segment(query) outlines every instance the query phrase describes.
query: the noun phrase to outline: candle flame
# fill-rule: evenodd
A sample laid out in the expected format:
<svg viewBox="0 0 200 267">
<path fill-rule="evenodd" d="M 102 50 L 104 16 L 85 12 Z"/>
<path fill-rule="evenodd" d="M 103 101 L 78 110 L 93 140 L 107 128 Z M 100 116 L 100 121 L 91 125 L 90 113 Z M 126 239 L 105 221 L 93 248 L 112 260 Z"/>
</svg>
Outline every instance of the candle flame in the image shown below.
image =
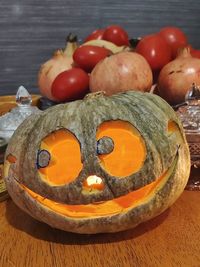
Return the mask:
<svg viewBox="0 0 200 267">
<path fill-rule="evenodd" d="M 92 176 L 87 177 L 87 180 L 86 178 L 88 186 L 91 186 L 95 184 L 101 184 L 102 183 L 102 179 L 99 177 L 95 175 L 90 175 Z"/>
</svg>

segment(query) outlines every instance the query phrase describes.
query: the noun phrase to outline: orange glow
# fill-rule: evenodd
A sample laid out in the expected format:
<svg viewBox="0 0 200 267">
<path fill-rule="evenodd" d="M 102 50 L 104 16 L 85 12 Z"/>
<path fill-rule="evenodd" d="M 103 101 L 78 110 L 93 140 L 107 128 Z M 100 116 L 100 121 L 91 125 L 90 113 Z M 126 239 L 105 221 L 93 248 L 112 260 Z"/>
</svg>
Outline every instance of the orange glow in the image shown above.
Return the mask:
<svg viewBox="0 0 200 267">
<path fill-rule="evenodd" d="M 173 121 L 169 121 L 168 124 L 168 131 L 170 132 L 174 132 L 180 129 L 178 127 L 177 124 Z"/>
<path fill-rule="evenodd" d="M 35 193 L 29 189 L 23 186 L 26 191 L 34 198 L 38 200 L 40 203 L 53 210 L 64 215 L 71 217 L 81 217 L 98 216 L 109 215 L 119 213 L 126 209 L 127 209 L 136 205 L 140 202 L 151 193 L 151 191 L 155 189 L 158 184 L 163 180 L 163 176 L 154 182 L 142 188 L 135 191 L 131 192 L 124 196 L 111 200 L 103 202 L 84 205 L 68 205 L 55 202 L 41 196 Z"/>
<path fill-rule="evenodd" d="M 11 154 L 9 154 L 6 158 L 6 160 L 10 163 L 15 163 L 17 159 L 16 158 L 16 157 Z"/>
<path fill-rule="evenodd" d="M 95 175 L 92 175 L 88 177 L 87 178 L 84 182 L 83 184 L 83 188 L 86 190 L 95 189 L 100 191 L 104 189 L 104 184 L 101 178 Z"/>
<path fill-rule="evenodd" d="M 59 203 L 43 197 L 37 194 L 29 189 L 23 185 L 20 186 L 33 198 L 36 199 L 41 205 L 45 206 L 50 209 L 57 213 L 61 214 L 65 216 L 76 218 L 83 218 L 103 216 L 118 214 L 122 212 L 126 212 L 127 210 L 135 207 L 142 203 L 144 204 L 147 201 L 155 194 L 155 191 L 157 191 L 166 183 L 174 169 L 177 163 L 177 159 L 176 158 L 168 171 L 167 171 L 155 181 L 135 191 L 131 192 L 126 195 L 116 198 L 112 200 L 84 205 L 70 205 Z"/>
<path fill-rule="evenodd" d="M 176 136 L 177 144 L 177 146 L 180 141 L 180 143 L 183 142 L 183 137 L 179 127 L 177 123 L 173 121 L 170 120 L 168 123 L 168 130 L 167 128 L 169 135 L 174 135 Z"/>
<path fill-rule="evenodd" d="M 142 166 L 146 156 L 146 150 L 144 142 L 138 130 L 129 123 L 124 121 L 111 121 L 103 122 L 98 129 L 96 136 L 97 140 L 105 136 L 109 137 L 113 140 L 114 144 L 114 149 L 111 153 L 107 154 L 99 155 L 99 159 L 101 160 L 102 167 L 110 174 L 114 176 L 121 177 L 125 177 L 132 174 L 137 172 Z"/>
<path fill-rule="evenodd" d="M 76 179 L 82 168 L 81 156 L 80 147 L 79 143 L 75 136 L 69 131 L 61 129 L 52 133 L 42 140 L 40 149 L 45 149 L 50 153 L 51 157 L 50 162 L 48 166 L 44 168 L 40 168 L 39 171 L 42 178 L 53 184 L 58 185 L 66 184 Z"/>
</svg>

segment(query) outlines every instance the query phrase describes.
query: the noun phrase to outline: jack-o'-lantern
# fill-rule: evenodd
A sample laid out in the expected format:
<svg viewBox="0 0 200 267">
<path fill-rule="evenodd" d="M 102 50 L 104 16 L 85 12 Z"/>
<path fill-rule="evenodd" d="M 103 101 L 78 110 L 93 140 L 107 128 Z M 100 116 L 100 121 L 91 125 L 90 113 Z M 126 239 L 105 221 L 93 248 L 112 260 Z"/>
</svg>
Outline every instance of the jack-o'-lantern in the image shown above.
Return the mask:
<svg viewBox="0 0 200 267">
<path fill-rule="evenodd" d="M 82 233 L 115 232 L 131 228 L 159 214 L 172 205 L 182 192 L 188 180 L 190 168 L 190 160 L 189 151 L 181 124 L 175 112 L 165 101 L 158 96 L 148 93 L 129 91 L 129 92 L 108 96 L 101 94 L 92 94 L 81 100 L 54 106 L 39 114 L 31 116 L 21 124 L 14 134 L 8 146 L 5 157 L 5 169 L 4 174 L 8 192 L 17 205 L 32 216 L 54 227 L 67 231 Z"/>
</svg>

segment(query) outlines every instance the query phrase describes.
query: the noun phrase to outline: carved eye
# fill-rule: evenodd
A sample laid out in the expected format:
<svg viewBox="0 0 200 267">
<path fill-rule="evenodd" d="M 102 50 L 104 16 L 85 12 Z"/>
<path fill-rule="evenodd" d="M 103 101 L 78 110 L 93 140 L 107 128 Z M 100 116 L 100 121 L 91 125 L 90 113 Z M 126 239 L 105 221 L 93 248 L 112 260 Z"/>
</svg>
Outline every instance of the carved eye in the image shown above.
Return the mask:
<svg viewBox="0 0 200 267">
<path fill-rule="evenodd" d="M 180 132 L 179 125 L 178 127 L 177 123 L 171 120 L 168 122 L 167 129 L 167 130 L 169 134 L 170 135 L 174 133 L 179 134 Z"/>
<path fill-rule="evenodd" d="M 37 156 L 37 164 L 39 172 L 44 180 L 55 185 L 61 185 L 66 184 L 76 179 L 82 169 L 81 155 L 80 146 L 78 139 L 71 132 L 67 130 L 62 129 L 53 132 L 43 139 L 41 143 L 40 149 Z"/>
<path fill-rule="evenodd" d="M 125 177 L 134 173 L 138 171 L 142 166 L 146 156 L 146 149 L 145 144 L 141 135 L 139 131 L 133 126 L 129 123 L 124 121 L 117 120 L 115 121 L 108 121 L 104 122 L 98 127 L 96 136 L 97 142 L 97 151 L 101 166 L 110 174 L 114 176 L 121 177 Z"/>
<path fill-rule="evenodd" d="M 168 137 L 175 142 L 177 147 L 181 146 L 180 145 L 183 141 L 183 137 L 180 129 L 177 123 L 171 120 L 168 122 L 167 129 L 168 133 Z M 172 143 L 173 145 L 173 142 Z"/>
</svg>

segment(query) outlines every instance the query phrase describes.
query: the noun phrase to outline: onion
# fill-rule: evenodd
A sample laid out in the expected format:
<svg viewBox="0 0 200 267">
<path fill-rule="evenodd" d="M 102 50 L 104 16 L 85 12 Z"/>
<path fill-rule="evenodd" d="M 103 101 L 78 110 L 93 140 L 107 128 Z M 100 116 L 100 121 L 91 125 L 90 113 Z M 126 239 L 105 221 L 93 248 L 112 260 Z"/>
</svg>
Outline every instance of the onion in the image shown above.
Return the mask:
<svg viewBox="0 0 200 267">
<path fill-rule="evenodd" d="M 159 95 L 163 98 L 170 104 L 174 105 L 179 104 L 185 101 L 185 96 L 187 92 L 191 87 L 194 82 L 197 86 L 200 85 L 200 59 L 191 56 L 189 46 L 179 51 L 179 53 L 177 57 L 162 68 L 158 78 L 158 83 L 157 87 Z"/>
<path fill-rule="evenodd" d="M 111 95 L 119 92 L 131 90 L 150 91 L 152 84 L 152 72 L 150 67 L 145 58 L 137 53 L 133 52 L 129 52 L 121 52 L 110 56 L 106 58 L 101 61 L 96 65 L 91 73 L 90 78 L 90 88 L 91 92 L 104 91 L 107 95 Z"/>
<path fill-rule="evenodd" d="M 49 99 L 54 101 L 56 100 L 51 93 L 51 87 L 53 82 L 57 75 L 64 71 L 72 68 L 73 62 L 73 58 L 72 56 L 74 52 L 77 47 L 77 38 L 71 34 L 67 37 L 67 42 L 66 46 L 64 50 L 57 50 L 54 54 L 52 58 L 47 61 L 42 65 L 41 65 L 38 76 L 38 86 L 40 91 L 43 96 Z"/>
</svg>

